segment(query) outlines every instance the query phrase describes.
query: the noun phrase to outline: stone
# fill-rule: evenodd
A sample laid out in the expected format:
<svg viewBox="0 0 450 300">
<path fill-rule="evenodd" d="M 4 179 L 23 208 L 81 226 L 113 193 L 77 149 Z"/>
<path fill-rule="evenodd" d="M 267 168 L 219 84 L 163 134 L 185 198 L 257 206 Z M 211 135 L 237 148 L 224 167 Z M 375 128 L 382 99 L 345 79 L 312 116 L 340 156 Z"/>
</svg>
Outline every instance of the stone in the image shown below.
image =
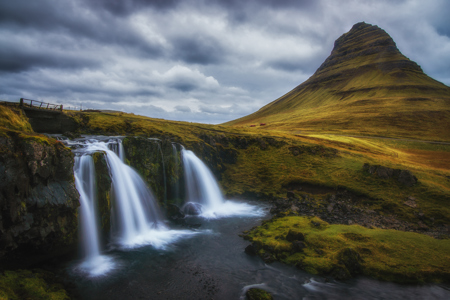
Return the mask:
<svg viewBox="0 0 450 300">
<path fill-rule="evenodd" d="M 254 256 L 255 255 L 257 255 L 257 251 L 254 245 L 252 244 L 251 244 L 247 246 L 244 251 L 245 251 L 246 254 Z"/>
<path fill-rule="evenodd" d="M 362 272 L 362 263 L 364 262 L 359 253 L 354 250 L 355 249 L 349 248 L 345 248 L 339 252 L 337 256 L 339 263 L 343 264 L 352 276 L 363 273 Z"/>
<path fill-rule="evenodd" d="M 273 296 L 268 292 L 262 289 L 256 288 L 250 288 L 246 293 L 246 299 L 249 300 L 273 300 Z"/>
<path fill-rule="evenodd" d="M 376 170 L 378 177 L 385 179 L 391 178 L 393 175 L 394 170 L 393 169 L 382 166 L 378 166 L 377 171 Z"/>
<path fill-rule="evenodd" d="M 189 202 L 185 204 L 183 208 L 183 212 L 187 215 L 200 215 L 202 211 L 202 205 L 199 203 L 191 202 Z"/>
<path fill-rule="evenodd" d="M 327 208 L 327 210 L 330 214 L 332 212 L 335 205 L 335 203 L 330 203 Z"/>
<path fill-rule="evenodd" d="M 305 247 L 306 249 L 306 244 L 302 241 L 293 241 L 292 244 L 292 251 L 295 252 L 302 252 Z"/>
<path fill-rule="evenodd" d="M 167 217 L 174 220 L 180 219 L 184 219 L 185 217 L 185 215 L 177 205 L 171 203 L 167 205 Z"/>
<path fill-rule="evenodd" d="M 296 241 L 304 241 L 304 236 L 302 232 L 296 230 L 292 230 L 291 228 L 286 236 L 286 240 L 291 242 Z"/>
<path fill-rule="evenodd" d="M 414 186 L 418 181 L 416 177 L 408 170 L 401 170 L 399 175 L 398 178 L 398 182 L 399 182 L 403 185 L 410 187 Z"/>
</svg>

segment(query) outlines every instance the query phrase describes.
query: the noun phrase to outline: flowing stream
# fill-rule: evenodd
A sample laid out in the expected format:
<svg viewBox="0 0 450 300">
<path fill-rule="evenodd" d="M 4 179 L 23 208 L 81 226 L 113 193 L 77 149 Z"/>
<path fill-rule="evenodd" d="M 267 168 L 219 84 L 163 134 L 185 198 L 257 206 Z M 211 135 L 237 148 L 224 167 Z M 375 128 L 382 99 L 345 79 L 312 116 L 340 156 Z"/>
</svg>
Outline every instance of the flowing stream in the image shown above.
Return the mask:
<svg viewBox="0 0 450 300">
<path fill-rule="evenodd" d="M 66 269 L 73 287 L 72 292 L 81 299 L 245 299 L 245 292 L 252 287 L 259 287 L 270 291 L 276 299 L 450 299 L 450 287 L 436 285 L 410 286 L 378 281 L 362 277 L 344 282 L 325 279 L 279 263 L 266 264 L 258 257 L 248 255 L 243 251 L 249 242 L 239 237 L 240 233 L 260 224 L 262 220 L 269 218 L 269 206 L 249 201 L 233 201 L 224 199 L 218 185 L 211 172 L 192 151 L 182 150 L 187 195 L 186 205 L 193 204 L 199 211 L 186 217 L 185 225 L 170 225 L 165 221 L 151 192 L 137 173 L 123 162 L 124 152 L 120 139 L 103 137 L 64 141 L 73 148 L 76 154 L 75 173 L 76 185 L 80 195 L 80 209 L 83 255 L 80 261 L 70 263 Z M 106 157 L 111 175 L 114 203 L 112 209 L 113 225 L 109 244 L 101 246 L 96 214 L 95 171 L 92 153 L 101 151 Z"/>
</svg>

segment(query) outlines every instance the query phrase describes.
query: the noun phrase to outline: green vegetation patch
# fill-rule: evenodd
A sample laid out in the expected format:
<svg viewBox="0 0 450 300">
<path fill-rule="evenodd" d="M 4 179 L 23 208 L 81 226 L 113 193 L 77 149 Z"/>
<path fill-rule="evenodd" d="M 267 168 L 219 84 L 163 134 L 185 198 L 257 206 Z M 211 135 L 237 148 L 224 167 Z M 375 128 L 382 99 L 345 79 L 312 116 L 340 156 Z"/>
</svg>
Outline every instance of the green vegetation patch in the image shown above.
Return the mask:
<svg viewBox="0 0 450 300">
<path fill-rule="evenodd" d="M 0 130 L 2 127 L 11 130 L 15 130 L 27 132 L 33 132 L 31 126 L 23 112 L 19 110 L 0 105 Z"/>
<path fill-rule="evenodd" d="M 54 283 L 49 283 L 53 274 L 43 271 L 17 270 L 19 271 L 5 271 L 0 277 L 0 299 L 3 300 L 29 299 L 44 300 L 59 300 L 70 299 L 62 285 Z"/>
<path fill-rule="evenodd" d="M 268 254 L 277 260 L 297 266 L 313 274 L 329 275 L 342 279 L 361 274 L 384 280 L 405 283 L 450 282 L 450 240 L 439 240 L 416 233 L 392 230 L 370 229 L 357 225 L 331 225 L 316 217 L 302 217 L 292 216 L 271 220 L 251 231 L 247 236 L 257 248 L 259 255 L 267 258 Z M 291 230 L 303 233 L 303 241 L 296 241 L 286 237 Z"/>
</svg>

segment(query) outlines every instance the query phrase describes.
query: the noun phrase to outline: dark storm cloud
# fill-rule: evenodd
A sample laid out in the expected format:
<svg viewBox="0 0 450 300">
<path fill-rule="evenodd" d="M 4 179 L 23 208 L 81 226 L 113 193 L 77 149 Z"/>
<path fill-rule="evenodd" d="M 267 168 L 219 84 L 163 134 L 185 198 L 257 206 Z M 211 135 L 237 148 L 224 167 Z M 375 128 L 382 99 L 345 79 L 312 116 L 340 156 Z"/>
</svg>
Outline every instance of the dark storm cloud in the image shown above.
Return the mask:
<svg viewBox="0 0 450 300">
<path fill-rule="evenodd" d="M 450 2 L 445 0 L 432 0 L 425 2 L 415 0 L 381 1 L 311 0 L 69 0 L 62 1 L 50 0 L 31 1 L 27 0 L 0 1 L 0 98 L 13 100 L 22 97 L 84 107 L 120 110 L 162 118 L 217 123 L 240 117 L 252 112 L 289 91 L 312 75 L 331 52 L 335 40 L 360 20 L 382 27 L 392 36 L 403 53 L 420 64 L 427 74 L 446 84 L 450 84 L 450 21 L 448 17 Z"/>
<path fill-rule="evenodd" d="M 42 32 L 57 34 L 63 37 L 69 37 L 76 40 L 69 41 L 70 44 L 87 45 L 89 40 L 96 44 L 116 45 L 124 48 L 124 50 L 133 52 L 145 57 L 159 57 L 165 52 L 161 45 L 156 42 L 147 40 L 143 35 L 138 32 L 124 20 L 116 18 L 111 15 L 93 11 L 94 12 L 87 11 L 87 7 L 83 2 L 72 0 L 66 2 L 46 0 L 38 1 L 30 1 L 19 0 L 15 1 L 0 1 L 0 24 L 3 28 L 7 28 L 14 32 L 21 32 L 24 34 L 39 36 Z"/>
<path fill-rule="evenodd" d="M 102 64 L 98 60 L 88 57 L 84 57 L 76 53 L 65 53 L 50 51 L 37 51 L 24 45 L 12 45 L 4 44 L 0 49 L 0 72 L 21 72 L 35 68 L 46 68 L 69 69 L 77 69 L 87 67 L 98 67 Z"/>
<path fill-rule="evenodd" d="M 173 38 L 173 45 L 174 50 L 173 55 L 174 59 L 180 59 L 185 62 L 189 64 L 199 64 L 203 65 L 212 64 L 217 64 L 223 62 L 225 59 L 226 53 L 224 48 L 216 38 L 210 36 L 203 35 L 199 36 Z"/>
<path fill-rule="evenodd" d="M 83 0 L 87 4 L 96 9 L 103 9 L 114 15 L 123 17 L 144 9 L 149 8 L 160 10 L 164 10 L 176 8 L 176 6 L 183 0 Z"/>
</svg>

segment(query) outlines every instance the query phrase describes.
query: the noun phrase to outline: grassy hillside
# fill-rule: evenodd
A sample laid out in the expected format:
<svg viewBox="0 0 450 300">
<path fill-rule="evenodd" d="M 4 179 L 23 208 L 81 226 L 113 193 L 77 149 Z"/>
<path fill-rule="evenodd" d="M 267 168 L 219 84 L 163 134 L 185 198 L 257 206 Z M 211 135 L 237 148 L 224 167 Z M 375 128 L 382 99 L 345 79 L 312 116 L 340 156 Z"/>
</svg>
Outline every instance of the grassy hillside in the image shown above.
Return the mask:
<svg viewBox="0 0 450 300">
<path fill-rule="evenodd" d="M 359 22 L 347 33 L 336 40 L 332 53 L 317 71 L 306 81 L 288 93 L 252 114 L 224 124 L 238 126 L 248 126 L 266 122 L 265 129 L 295 132 L 320 132 L 399 137 L 405 137 L 443 141 L 450 141 L 450 88 L 424 74 L 419 66 L 402 55 L 389 35 L 378 27 Z"/>
</svg>

